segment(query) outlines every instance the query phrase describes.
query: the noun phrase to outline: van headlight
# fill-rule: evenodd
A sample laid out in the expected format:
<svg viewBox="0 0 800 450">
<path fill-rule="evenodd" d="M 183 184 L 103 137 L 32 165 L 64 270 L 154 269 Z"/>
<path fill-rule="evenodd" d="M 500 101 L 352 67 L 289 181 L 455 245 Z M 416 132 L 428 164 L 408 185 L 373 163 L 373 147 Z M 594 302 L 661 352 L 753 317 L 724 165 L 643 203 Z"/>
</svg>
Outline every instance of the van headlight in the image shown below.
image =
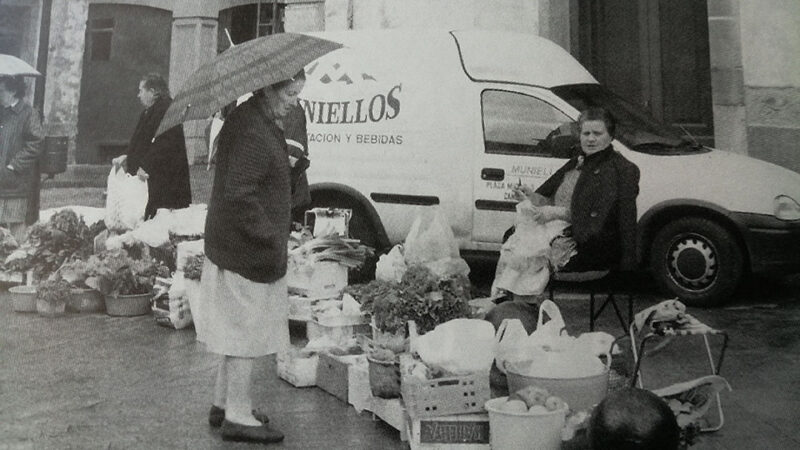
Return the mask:
<svg viewBox="0 0 800 450">
<path fill-rule="evenodd" d="M 779 195 L 773 200 L 774 212 L 775 217 L 781 220 L 788 221 L 800 220 L 800 204 L 791 197 L 784 195 Z"/>
</svg>

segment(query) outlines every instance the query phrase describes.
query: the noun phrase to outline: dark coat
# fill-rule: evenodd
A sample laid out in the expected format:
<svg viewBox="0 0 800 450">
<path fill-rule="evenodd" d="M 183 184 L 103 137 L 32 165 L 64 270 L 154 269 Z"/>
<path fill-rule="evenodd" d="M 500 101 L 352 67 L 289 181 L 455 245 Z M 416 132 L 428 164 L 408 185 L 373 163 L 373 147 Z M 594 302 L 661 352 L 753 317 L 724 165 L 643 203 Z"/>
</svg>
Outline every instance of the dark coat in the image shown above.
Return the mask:
<svg viewBox="0 0 800 450">
<path fill-rule="evenodd" d="M 155 103 L 142 112 L 131 139 L 127 152 L 127 171 L 134 176 L 140 167 L 148 174 L 148 193 L 149 197 L 145 212 L 145 219 L 153 217 L 159 208 L 178 209 L 188 207 L 191 202 L 191 193 L 187 155 L 182 125 L 175 126 L 152 140 L 159 125 L 171 102 L 171 98 L 157 98 Z"/>
<path fill-rule="evenodd" d="M 604 269 L 633 270 L 636 266 L 636 225 L 637 219 L 636 198 L 639 192 L 639 183 L 640 173 L 638 167 L 610 147 L 586 157 L 574 189 L 571 202 L 571 225 L 572 235 L 577 243 L 578 253 L 564 270 L 578 271 Z M 577 166 L 578 157 L 571 159 L 539 187 L 536 192 L 551 199 L 563 180 L 565 173 Z"/>
<path fill-rule="evenodd" d="M 260 97 L 253 97 L 238 107 L 227 117 L 219 135 L 215 174 L 205 227 L 205 256 L 222 269 L 230 270 L 250 280 L 263 283 L 276 281 L 286 274 L 291 202 L 288 153 L 283 132 L 270 117 Z"/>
<path fill-rule="evenodd" d="M 30 194 L 34 184 L 33 176 L 38 176 L 35 172 L 36 164 L 42 151 L 44 135 L 38 113 L 29 105 L 20 100 L 16 105 L 10 108 L 0 108 L 0 164 L 0 198 L 30 198 Z M 10 165 L 14 170 L 6 169 Z"/>
<path fill-rule="evenodd" d="M 311 199 L 306 172 L 307 167 L 302 167 L 298 165 L 290 169 L 292 190 L 292 204 L 294 221 L 302 217 L 304 212 L 311 203 Z M 303 148 L 303 153 L 307 159 L 309 153 L 308 144 L 307 129 L 306 125 L 307 121 L 304 110 L 301 106 L 294 107 L 283 121 L 284 125 L 284 133 L 286 140 L 290 139 L 300 144 Z"/>
</svg>

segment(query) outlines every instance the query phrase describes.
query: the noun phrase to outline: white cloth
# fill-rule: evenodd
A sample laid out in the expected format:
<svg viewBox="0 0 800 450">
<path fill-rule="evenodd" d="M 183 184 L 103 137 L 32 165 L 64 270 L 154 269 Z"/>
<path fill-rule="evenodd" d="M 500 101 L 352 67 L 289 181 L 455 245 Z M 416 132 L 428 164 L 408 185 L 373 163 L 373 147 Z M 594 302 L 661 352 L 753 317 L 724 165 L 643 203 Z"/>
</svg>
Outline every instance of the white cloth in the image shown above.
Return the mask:
<svg viewBox="0 0 800 450">
<path fill-rule="evenodd" d="M 288 323 L 289 304 L 286 280 L 282 278 L 272 283 L 259 283 L 249 280 L 234 272 L 221 269 L 206 257 L 201 278 L 201 294 L 194 299 L 190 295 L 190 307 L 193 316 L 198 341 L 204 343 L 209 352 L 224 355 L 242 357 L 259 357 L 287 350 L 290 346 Z"/>
</svg>

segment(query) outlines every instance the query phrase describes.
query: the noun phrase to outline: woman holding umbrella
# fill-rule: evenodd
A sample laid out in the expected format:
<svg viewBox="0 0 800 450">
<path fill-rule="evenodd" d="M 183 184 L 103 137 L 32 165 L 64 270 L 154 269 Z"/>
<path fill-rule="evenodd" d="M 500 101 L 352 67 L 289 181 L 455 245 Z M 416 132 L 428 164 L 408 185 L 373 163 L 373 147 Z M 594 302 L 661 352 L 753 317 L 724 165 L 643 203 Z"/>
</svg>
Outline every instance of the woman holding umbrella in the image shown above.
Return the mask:
<svg viewBox="0 0 800 450">
<path fill-rule="evenodd" d="M 239 106 L 227 117 L 219 135 L 217 163 L 205 228 L 205 261 L 201 281 L 201 296 L 191 305 L 198 339 L 212 352 L 222 356 L 217 376 L 209 422 L 212 426 L 220 425 L 223 440 L 277 442 L 283 439 L 282 433 L 266 424 L 266 416 L 252 410 L 250 391 L 254 358 L 276 353 L 289 347 L 287 286 L 284 278 L 287 267 L 287 249 L 291 210 L 290 169 L 282 121 L 297 103 L 297 97 L 306 82 L 303 70 L 293 77 L 256 91 L 254 96 Z"/>
<path fill-rule="evenodd" d="M 44 136 L 38 113 L 29 105 L 23 101 L 25 90 L 25 80 L 20 76 L 7 76 L 0 74 L 0 164 L 0 225 L 7 227 L 17 241 L 21 242 L 25 236 L 25 219 L 35 185 L 35 165 L 40 155 Z"/>
</svg>

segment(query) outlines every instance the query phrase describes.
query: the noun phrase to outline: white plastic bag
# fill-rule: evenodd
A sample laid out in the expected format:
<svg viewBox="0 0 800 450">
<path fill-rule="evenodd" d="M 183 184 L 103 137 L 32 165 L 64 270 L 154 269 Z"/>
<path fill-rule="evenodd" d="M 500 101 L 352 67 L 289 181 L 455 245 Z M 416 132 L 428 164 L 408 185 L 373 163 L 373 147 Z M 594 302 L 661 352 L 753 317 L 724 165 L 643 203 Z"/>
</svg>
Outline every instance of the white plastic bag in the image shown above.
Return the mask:
<svg viewBox="0 0 800 450">
<path fill-rule="evenodd" d="M 520 295 L 540 295 L 545 289 L 550 279 L 551 253 L 550 245 L 554 238 L 563 234 L 565 228 L 569 226 L 568 222 L 560 220 L 541 221 L 545 215 L 542 211 L 542 207 L 533 206 L 530 201 L 526 200 L 517 204 L 516 225 L 515 231 L 502 246 L 494 281 L 491 288 L 491 297 L 501 296 L 503 292 L 510 292 Z"/>
<path fill-rule="evenodd" d="M 540 306 L 536 329 L 528 338 L 527 345 L 532 348 L 540 347 L 546 350 L 557 349 L 562 349 L 572 345 L 574 338 L 568 336 L 565 327 L 565 323 L 558 307 L 552 300 L 544 300 Z M 550 320 L 544 322 L 545 313 Z"/>
<path fill-rule="evenodd" d="M 499 326 L 495 335 L 495 357 L 496 365 L 501 372 L 506 373 L 506 364 L 529 359 L 529 353 L 526 346 L 528 335 L 522 323 L 519 319 L 504 319 Z"/>
<path fill-rule="evenodd" d="M 107 228 L 112 231 L 122 232 L 134 229 L 144 218 L 144 213 L 148 200 L 148 188 L 147 181 L 140 180 L 138 176 L 134 176 L 121 169 L 116 170 L 112 167 L 107 180 L 107 195 L 104 221 Z"/>
<path fill-rule="evenodd" d="M 423 209 L 421 214 L 417 216 L 406 238 L 404 245 L 404 257 L 407 264 L 422 264 L 448 258 L 460 258 L 459 245 L 441 210 L 435 205 Z"/>
<path fill-rule="evenodd" d="M 393 247 L 387 254 L 380 256 L 376 266 L 375 276 L 376 280 L 400 283 L 407 269 L 403 253 L 402 245 L 398 244 Z"/>
<path fill-rule="evenodd" d="M 430 367 L 439 367 L 449 372 L 459 375 L 483 372 L 488 373 L 495 358 L 495 337 L 494 328 L 490 322 L 479 319 L 454 319 L 437 326 L 431 331 L 421 336 L 413 337 L 415 333 L 411 332 L 411 349 L 419 355 L 421 360 Z"/>
</svg>

